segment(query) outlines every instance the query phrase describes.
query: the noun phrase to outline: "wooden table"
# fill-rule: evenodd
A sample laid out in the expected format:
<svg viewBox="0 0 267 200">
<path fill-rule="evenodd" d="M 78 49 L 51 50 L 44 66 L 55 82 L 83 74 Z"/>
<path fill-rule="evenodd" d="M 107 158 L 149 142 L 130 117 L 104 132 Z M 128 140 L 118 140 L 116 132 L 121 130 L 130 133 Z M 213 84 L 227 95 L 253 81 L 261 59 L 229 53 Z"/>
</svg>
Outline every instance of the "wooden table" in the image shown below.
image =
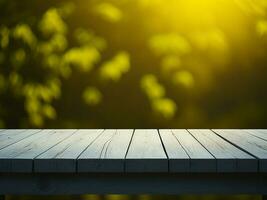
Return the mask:
<svg viewBox="0 0 267 200">
<path fill-rule="evenodd" d="M 212 130 L 208 129 L 159 129 L 104 129 L 44 129 L 40 130 L 34 129 L 0 129 L 0 194 L 37 194 L 41 195 L 60 194 L 85 194 L 89 193 L 102 194 L 207 194 L 267 194 L 267 130 L 259 129 L 255 130 L 223 129 Z"/>
</svg>

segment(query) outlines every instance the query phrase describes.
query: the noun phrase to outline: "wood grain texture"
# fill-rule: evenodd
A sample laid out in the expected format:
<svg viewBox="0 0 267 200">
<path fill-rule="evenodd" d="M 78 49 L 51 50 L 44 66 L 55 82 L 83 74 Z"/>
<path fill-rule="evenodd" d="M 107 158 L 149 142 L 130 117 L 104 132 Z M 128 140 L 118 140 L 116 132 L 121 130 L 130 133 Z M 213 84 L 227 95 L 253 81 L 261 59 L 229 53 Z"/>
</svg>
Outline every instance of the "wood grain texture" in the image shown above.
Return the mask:
<svg viewBox="0 0 267 200">
<path fill-rule="evenodd" d="M 217 171 L 220 172 L 256 172 L 258 167 L 257 162 L 255 158 L 236 147 L 226 141 L 208 129 L 189 129 L 188 131 L 216 158 L 217 164 Z"/>
<path fill-rule="evenodd" d="M 40 131 L 41 130 L 35 129 L 32 129 L 28 130 L 7 130 L 0 134 L 0 150 L 8 146 L 17 142 L 34 134 Z"/>
<path fill-rule="evenodd" d="M 60 143 L 51 148 L 34 159 L 34 168 L 35 172 L 76 172 L 77 160 L 78 156 L 100 135 L 103 131 L 103 129 L 84 129 L 77 131 L 72 135 Z"/>
<path fill-rule="evenodd" d="M 140 173 L 153 172 L 157 173 L 166 172 L 176 173 L 205 172 L 215 173 L 234 172 L 267 172 L 267 141 L 265 137 L 267 134 L 267 130 L 261 129 L 245 129 L 241 130 L 235 129 L 217 129 L 213 130 L 207 129 L 162 129 L 158 131 L 157 129 L 126 129 L 84 129 L 80 130 L 72 129 L 3 129 L 0 133 L 0 172 L 38 172 L 53 173 L 100 172 L 104 173 L 108 172 L 125 173 L 136 172 Z"/>
<path fill-rule="evenodd" d="M 132 137 L 133 131 L 132 129 L 122 129 L 114 130 L 110 129 L 106 130 L 79 156 L 78 161 L 78 172 L 124 172 L 124 166 L 125 158 L 130 141 Z"/>
<path fill-rule="evenodd" d="M 126 158 L 125 168 L 126 172 L 168 172 L 168 160 L 166 155 L 157 130 L 155 129 L 136 129 L 133 136 Z"/>
<path fill-rule="evenodd" d="M 264 140 L 260 138 L 250 134 L 247 132 L 243 130 L 229 129 L 214 129 L 214 133 L 215 131 L 216 133 L 230 142 L 234 144 L 243 150 L 248 152 L 253 155 L 259 159 L 259 171 L 263 172 L 267 172 L 267 141 Z"/>
<path fill-rule="evenodd" d="M 172 172 L 189 172 L 190 170 L 190 166 L 189 157 L 179 142 L 170 129 L 160 129 L 159 132 L 165 149 L 168 157 L 169 163 L 169 171 Z"/>
<path fill-rule="evenodd" d="M 15 133 L 19 133 L 27 131 L 29 129 L 3 129 L 0 131 L 0 135 L 7 134 L 12 133 L 10 132 Z"/>
<path fill-rule="evenodd" d="M 262 139 L 267 140 L 267 130 L 255 129 L 251 130 L 253 129 L 245 129 L 243 130 L 253 135 Z"/>
<path fill-rule="evenodd" d="M 75 130 L 68 130 L 70 129 L 62 130 L 59 129 L 55 130 L 51 130 L 43 130 L 27 138 L 5 148 L 0 151 L 0 172 L 32 172 L 33 168 L 33 159 L 37 156 L 44 152 L 72 134 L 73 134 Z"/>
<path fill-rule="evenodd" d="M 216 161 L 214 157 L 185 129 L 172 129 L 172 131 L 174 135 L 185 150 L 190 158 L 190 171 L 193 172 L 216 172 Z"/>
</svg>

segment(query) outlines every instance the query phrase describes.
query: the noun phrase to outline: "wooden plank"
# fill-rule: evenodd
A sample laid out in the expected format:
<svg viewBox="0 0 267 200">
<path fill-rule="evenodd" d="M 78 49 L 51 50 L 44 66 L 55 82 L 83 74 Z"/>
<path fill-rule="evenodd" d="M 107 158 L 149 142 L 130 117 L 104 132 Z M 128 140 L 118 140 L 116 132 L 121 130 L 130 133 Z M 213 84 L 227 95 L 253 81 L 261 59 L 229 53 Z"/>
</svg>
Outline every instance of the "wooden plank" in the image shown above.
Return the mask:
<svg viewBox="0 0 267 200">
<path fill-rule="evenodd" d="M 190 166 L 189 157 L 179 142 L 170 129 L 161 129 L 160 131 L 159 129 L 160 136 L 161 138 L 168 157 L 169 163 L 169 171 L 172 172 L 187 172 L 190 170 Z"/>
<path fill-rule="evenodd" d="M 245 129 L 243 130 L 253 135 L 262 139 L 267 140 L 267 130 L 262 130 L 258 129 L 260 130 L 254 129 Z"/>
<path fill-rule="evenodd" d="M 115 130 L 110 129 L 106 130 L 79 156 L 78 161 L 78 172 L 124 172 L 124 166 L 125 158 L 129 144 L 133 134 L 133 130 L 129 129 L 121 129 Z"/>
<path fill-rule="evenodd" d="M 259 159 L 259 170 L 262 172 L 267 172 L 267 141 L 266 141 L 255 136 L 250 134 L 247 132 L 243 130 L 233 129 L 214 129 L 215 132 L 219 135 L 240 148 L 250 153 Z"/>
<path fill-rule="evenodd" d="M 28 129 L 30 130 L 25 131 L 27 130 L 20 131 L 16 130 L 6 130 L 5 133 L 0 135 L 0 150 L 8 146 L 17 142 L 34 134 L 42 130 L 38 129 Z"/>
<path fill-rule="evenodd" d="M 216 158 L 217 164 L 217 171 L 220 172 L 256 172 L 258 167 L 257 162 L 255 158 L 236 147 L 231 144 L 220 137 L 208 129 L 191 129 L 187 131 L 189 131 L 207 150 Z"/>
<path fill-rule="evenodd" d="M 133 136 L 126 158 L 125 167 L 126 172 L 168 172 L 168 160 L 163 148 L 157 129 L 136 129 Z"/>
<path fill-rule="evenodd" d="M 80 154 L 103 132 L 103 129 L 85 129 L 76 131 L 73 135 L 63 141 L 40 155 L 34 159 L 34 168 L 35 172 L 76 172 L 77 159 Z"/>
<path fill-rule="evenodd" d="M 216 161 L 214 157 L 185 129 L 172 129 L 173 135 L 177 138 L 179 142 L 183 147 L 189 156 L 190 158 L 190 171 L 193 172 L 216 172 Z"/>
<path fill-rule="evenodd" d="M 2 129 L 2 132 L 1 130 L 0 135 L 8 134 L 12 132 L 13 133 L 19 133 L 27 131 L 27 129 Z"/>
<path fill-rule="evenodd" d="M 0 151 L 0 172 L 32 172 L 33 168 L 33 159 L 40 154 L 44 152 L 59 142 L 73 134 L 75 130 L 64 130 L 59 129 L 55 130 L 43 130 L 27 138 L 9 146 L 1 150 Z"/>
</svg>

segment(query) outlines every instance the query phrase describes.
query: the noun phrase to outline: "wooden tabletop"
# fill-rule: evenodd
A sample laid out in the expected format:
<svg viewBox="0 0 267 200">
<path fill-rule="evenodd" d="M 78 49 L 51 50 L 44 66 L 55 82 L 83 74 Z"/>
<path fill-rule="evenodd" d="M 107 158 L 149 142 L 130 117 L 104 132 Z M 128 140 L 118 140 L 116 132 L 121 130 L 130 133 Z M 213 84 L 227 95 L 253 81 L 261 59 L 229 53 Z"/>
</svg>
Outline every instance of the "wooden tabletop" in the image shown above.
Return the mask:
<svg viewBox="0 0 267 200">
<path fill-rule="evenodd" d="M 159 172 L 163 173 L 198 172 L 225 173 L 223 172 L 267 172 L 267 130 L 259 129 L 215 129 L 213 130 L 207 129 L 123 129 L 13 129 L 0 129 L 0 172 L 42 173 L 59 172 L 65 173 L 96 172 L 113 172 L 126 173 L 135 172 L 142 173 Z"/>
</svg>

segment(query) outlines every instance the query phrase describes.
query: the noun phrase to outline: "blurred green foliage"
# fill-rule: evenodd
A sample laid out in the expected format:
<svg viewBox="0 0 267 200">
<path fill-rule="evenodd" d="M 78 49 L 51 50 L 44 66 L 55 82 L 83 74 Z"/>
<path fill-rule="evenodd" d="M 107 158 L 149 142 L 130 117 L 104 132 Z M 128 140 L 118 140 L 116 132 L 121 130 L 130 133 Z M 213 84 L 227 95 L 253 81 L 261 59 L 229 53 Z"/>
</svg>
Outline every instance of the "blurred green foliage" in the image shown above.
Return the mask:
<svg viewBox="0 0 267 200">
<path fill-rule="evenodd" d="M 110 22 L 115 22 L 113 23 L 120 21 L 122 17 L 122 13 L 120 9 L 117 8 L 117 7 L 110 3 L 106 2 L 101 2 L 94 8 L 95 12 L 104 19 Z"/>
<path fill-rule="evenodd" d="M 193 0 L 183 1 L 171 0 L 167 2 L 163 0 L 81 0 L 38 1 L 0 0 L 0 128 L 52 127 L 57 128 L 202 128 L 266 128 L 267 106 L 267 78 L 267 0 L 205 0 L 201 1 Z"/>
<path fill-rule="evenodd" d="M 96 105 L 100 103 L 102 99 L 102 95 L 100 91 L 97 88 L 93 87 L 88 87 L 84 90 L 83 97 L 84 101 L 89 105 Z"/>
</svg>

